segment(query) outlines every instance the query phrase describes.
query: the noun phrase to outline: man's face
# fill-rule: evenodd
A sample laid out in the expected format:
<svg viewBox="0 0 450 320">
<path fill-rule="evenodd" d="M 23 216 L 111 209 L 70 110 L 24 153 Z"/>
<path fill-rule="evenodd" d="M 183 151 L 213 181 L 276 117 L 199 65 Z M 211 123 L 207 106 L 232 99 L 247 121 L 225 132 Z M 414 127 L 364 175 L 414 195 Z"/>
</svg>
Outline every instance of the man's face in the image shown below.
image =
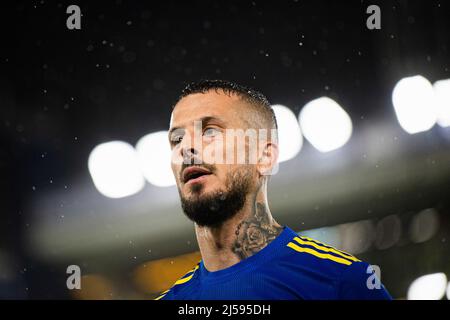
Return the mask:
<svg viewBox="0 0 450 320">
<path fill-rule="evenodd" d="M 201 225 L 210 225 L 219 224 L 237 212 L 244 204 L 247 194 L 255 190 L 258 176 L 255 164 L 236 163 L 238 151 L 235 144 L 226 143 L 226 129 L 241 129 L 246 130 L 250 126 L 243 115 L 246 105 L 239 97 L 212 90 L 206 93 L 192 94 L 180 100 L 175 107 L 172 114 L 169 135 L 172 151 L 172 169 L 176 180 L 184 210 L 188 217 Z M 227 151 L 235 155 L 232 161 L 225 161 Z M 219 153 L 223 155 L 224 163 L 216 163 Z"/>
</svg>

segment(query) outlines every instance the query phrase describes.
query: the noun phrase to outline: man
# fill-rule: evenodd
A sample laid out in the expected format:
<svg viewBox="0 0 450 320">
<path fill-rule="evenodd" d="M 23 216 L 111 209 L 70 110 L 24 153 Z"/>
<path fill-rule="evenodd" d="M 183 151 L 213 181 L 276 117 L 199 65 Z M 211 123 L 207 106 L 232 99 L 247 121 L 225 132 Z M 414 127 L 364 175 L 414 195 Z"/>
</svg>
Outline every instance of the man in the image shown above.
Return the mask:
<svg viewBox="0 0 450 320">
<path fill-rule="evenodd" d="M 175 176 L 183 210 L 187 217 L 193 221 L 202 259 L 196 266 L 182 277 L 168 290 L 160 294 L 157 299 L 339 299 L 390 299 L 390 295 L 380 283 L 367 263 L 362 262 L 353 256 L 311 239 L 300 236 L 287 226 L 282 226 L 272 217 L 267 198 L 267 187 L 270 174 L 276 167 L 278 152 L 276 132 L 277 126 L 275 115 L 267 99 L 258 92 L 230 82 L 218 80 L 207 80 L 187 85 L 173 110 L 170 124 L 169 137 L 172 150 L 172 169 Z M 236 142 L 238 136 L 236 132 L 247 132 L 240 149 Z M 222 161 L 225 153 L 227 161 Z"/>
</svg>

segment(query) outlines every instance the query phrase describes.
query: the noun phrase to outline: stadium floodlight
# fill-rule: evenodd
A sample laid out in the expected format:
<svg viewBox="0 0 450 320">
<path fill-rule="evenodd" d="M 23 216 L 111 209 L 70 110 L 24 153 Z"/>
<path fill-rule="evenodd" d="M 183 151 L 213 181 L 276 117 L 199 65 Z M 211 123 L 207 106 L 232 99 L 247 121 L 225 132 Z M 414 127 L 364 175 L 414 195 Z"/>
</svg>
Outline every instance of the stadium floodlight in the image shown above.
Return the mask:
<svg viewBox="0 0 450 320">
<path fill-rule="evenodd" d="M 429 130 L 433 127 L 437 119 L 437 111 L 434 90 L 430 82 L 422 76 L 418 75 L 417 76 L 409 77 L 401 79 L 396 85 L 392 94 L 392 100 L 397 118 L 400 125 L 404 130 L 410 134 L 413 134 Z"/>
<path fill-rule="evenodd" d="M 437 110 L 437 123 L 442 127 L 450 127 L 450 79 L 446 80 L 441 80 L 434 83 L 433 87 L 435 95 Z"/>
<path fill-rule="evenodd" d="M 140 170 L 137 155 L 135 149 L 128 143 L 121 141 L 111 141 L 96 146 L 91 152 L 88 159 L 88 169 L 95 186 L 99 192 L 105 196 L 112 198 L 120 198 L 132 195 L 140 191 L 145 186 L 145 180 Z"/>
<path fill-rule="evenodd" d="M 168 136 L 168 131 L 160 131 L 148 134 L 143 137 L 137 142 L 136 147 L 137 152 L 141 169 L 146 180 L 155 186 L 164 187 L 175 185 L 176 182 L 171 169 L 171 151 Z"/>
<path fill-rule="evenodd" d="M 335 101 L 327 97 L 322 97 L 311 101 L 304 106 L 299 115 L 299 121 L 302 132 L 306 139 L 317 149 L 322 152 L 328 152 L 339 148 L 346 144 L 350 138 L 352 133 L 352 122 L 350 117 L 344 109 Z"/>
<path fill-rule="evenodd" d="M 277 104 L 272 106 L 277 120 L 278 126 L 279 157 L 278 162 L 281 162 L 289 160 L 293 158 L 300 152 L 303 142 L 303 138 L 297 119 L 295 115 L 290 109 L 285 106 Z"/>
<path fill-rule="evenodd" d="M 447 285 L 447 276 L 443 273 L 435 273 L 422 276 L 413 281 L 410 286 L 408 290 L 407 297 L 408 300 L 439 300 L 444 297 Z"/>
<path fill-rule="evenodd" d="M 446 296 L 449 301 L 450 299 L 450 280 L 447 286 L 446 295 Z"/>
</svg>

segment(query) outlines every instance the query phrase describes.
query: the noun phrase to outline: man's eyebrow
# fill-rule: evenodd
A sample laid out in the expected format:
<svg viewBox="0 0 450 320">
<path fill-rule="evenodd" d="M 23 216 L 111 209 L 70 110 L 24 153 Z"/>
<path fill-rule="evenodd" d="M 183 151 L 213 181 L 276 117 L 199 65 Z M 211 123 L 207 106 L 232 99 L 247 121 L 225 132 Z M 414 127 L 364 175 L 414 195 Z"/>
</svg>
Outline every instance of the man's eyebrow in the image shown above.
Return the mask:
<svg viewBox="0 0 450 320">
<path fill-rule="evenodd" d="M 213 122 L 217 122 L 222 125 L 226 124 L 225 123 L 223 120 L 217 117 L 211 116 L 207 116 L 200 119 L 201 122 L 202 120 L 202 124 L 204 123 Z"/>
<path fill-rule="evenodd" d="M 223 120 L 217 117 L 213 116 L 206 116 L 199 119 L 193 121 L 201 121 L 203 127 L 203 125 L 212 121 L 218 122 L 220 124 L 224 125 L 225 123 Z M 168 134 L 169 138 L 174 131 L 184 128 L 182 126 L 180 127 L 173 127 L 170 129 Z"/>
</svg>

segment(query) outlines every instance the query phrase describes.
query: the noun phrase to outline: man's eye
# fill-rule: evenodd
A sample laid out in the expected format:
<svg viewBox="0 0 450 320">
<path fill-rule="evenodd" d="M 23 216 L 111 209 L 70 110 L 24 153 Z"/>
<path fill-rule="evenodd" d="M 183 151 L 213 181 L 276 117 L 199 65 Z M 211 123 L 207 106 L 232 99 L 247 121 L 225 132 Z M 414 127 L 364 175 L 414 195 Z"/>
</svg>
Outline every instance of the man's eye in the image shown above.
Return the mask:
<svg viewBox="0 0 450 320">
<path fill-rule="evenodd" d="M 206 130 L 205 128 L 203 135 L 206 136 L 214 136 L 218 134 L 219 132 L 219 130 L 215 128 L 207 128 Z"/>
<path fill-rule="evenodd" d="M 172 137 L 171 142 L 172 140 L 172 144 L 177 144 L 181 142 L 183 137 L 180 135 Z"/>
</svg>

